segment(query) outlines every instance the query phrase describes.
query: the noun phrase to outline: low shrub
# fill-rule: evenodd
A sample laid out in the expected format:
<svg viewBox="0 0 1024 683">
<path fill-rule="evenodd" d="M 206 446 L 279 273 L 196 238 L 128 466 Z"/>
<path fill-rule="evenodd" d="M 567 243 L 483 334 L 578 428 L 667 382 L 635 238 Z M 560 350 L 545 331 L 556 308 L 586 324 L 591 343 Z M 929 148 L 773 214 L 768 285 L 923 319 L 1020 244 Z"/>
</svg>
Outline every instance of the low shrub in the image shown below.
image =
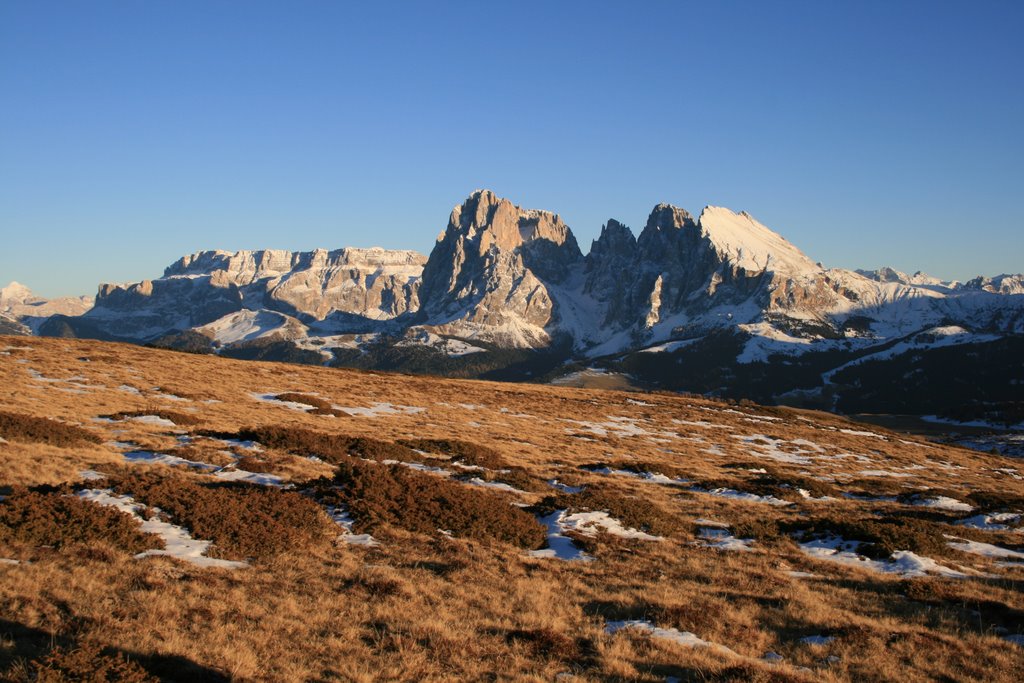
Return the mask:
<svg viewBox="0 0 1024 683">
<path fill-rule="evenodd" d="M 406 446 L 385 441 L 369 438 L 319 432 L 314 430 L 273 425 L 269 426 L 243 428 L 236 433 L 201 432 L 202 435 L 256 441 L 267 447 L 280 449 L 295 454 L 305 456 L 314 455 L 331 464 L 337 464 L 346 460 L 351 456 L 375 460 L 392 460 L 404 462 L 418 462 L 422 460 L 422 456 Z"/>
<path fill-rule="evenodd" d="M 621 470 L 637 474 L 653 473 L 672 478 L 685 478 L 684 471 L 674 466 L 665 464 L 646 461 L 626 460 L 617 460 L 615 461 L 606 461 L 593 463 L 581 466 L 581 469 L 592 470 L 600 470 L 606 468 L 613 470 Z"/>
<path fill-rule="evenodd" d="M 451 439 L 408 439 L 397 442 L 408 448 L 446 456 L 467 465 L 481 467 L 495 470 L 509 467 L 508 463 L 498 452 L 491 448 L 470 442 Z"/>
<path fill-rule="evenodd" d="M 797 490 L 802 489 L 814 498 L 829 497 L 837 497 L 841 494 L 831 483 L 804 476 L 786 473 L 770 473 L 754 477 L 744 486 L 745 490 L 760 495 L 773 495 L 777 497 L 798 500 L 804 498 Z"/>
<path fill-rule="evenodd" d="M 103 442 L 103 438 L 93 432 L 83 428 L 51 419 L 3 411 L 0 411 L 0 436 L 8 440 L 40 443 L 60 447 L 66 447 L 90 444 L 98 444 Z"/>
<path fill-rule="evenodd" d="M 431 534 L 439 530 L 479 540 L 498 540 L 529 549 L 540 548 L 545 541 L 546 531 L 533 516 L 514 506 L 506 495 L 470 486 L 412 470 L 400 465 L 385 466 L 353 460 L 340 463 L 335 481 L 343 486 L 332 494 L 345 506 L 355 522 L 356 532 L 371 532 L 381 524 L 391 524 L 414 532 Z"/>
<path fill-rule="evenodd" d="M 812 521 L 802 520 L 790 523 L 789 528 L 813 535 L 831 534 L 849 540 L 862 542 L 858 552 L 867 556 L 881 559 L 888 558 L 893 552 L 907 550 L 928 555 L 946 554 L 948 550 L 942 525 L 921 519 L 907 517 L 878 519 L 874 518 L 837 518 L 823 517 Z"/>
<path fill-rule="evenodd" d="M 463 480 L 478 478 L 487 482 L 493 482 L 506 484 L 522 491 L 535 492 L 545 492 L 550 491 L 550 487 L 541 479 L 530 474 L 524 467 L 509 467 L 499 471 L 487 470 L 474 470 L 466 472 L 458 477 Z"/>
<path fill-rule="evenodd" d="M 235 467 L 240 470 L 253 473 L 271 473 L 275 469 L 272 463 L 257 457 L 247 455 L 242 457 L 235 463 Z"/>
<path fill-rule="evenodd" d="M 315 502 L 297 493 L 274 488 L 232 483 L 198 484 L 183 477 L 153 472 L 131 472 L 116 482 L 115 489 L 151 506 L 158 507 L 169 515 L 174 522 L 189 529 L 195 538 L 213 541 L 218 550 L 234 559 L 272 557 L 288 551 L 301 550 L 327 543 L 333 530 L 330 521 Z"/>
<path fill-rule="evenodd" d="M 778 540 L 783 535 L 778 521 L 771 518 L 761 517 L 757 517 L 738 522 L 732 525 L 731 531 L 734 537 L 744 539 L 753 539 L 762 542 L 772 542 Z"/>
<path fill-rule="evenodd" d="M 974 491 L 966 495 L 967 499 L 976 506 L 983 512 L 1014 511 L 1020 511 L 1024 512 L 1024 496 L 1018 494 L 1005 491 Z"/>
<path fill-rule="evenodd" d="M 509 643 L 522 643 L 528 646 L 532 656 L 547 659 L 551 659 L 566 662 L 575 662 L 579 660 L 583 652 L 588 649 L 589 640 L 573 638 L 565 634 L 548 628 L 538 629 L 519 629 L 511 630 L 505 633 L 505 640 Z"/>
<path fill-rule="evenodd" d="M 22 542 L 37 546 L 61 547 L 74 543 L 106 542 L 133 553 L 164 546 L 158 536 L 141 533 L 139 522 L 131 516 L 114 508 L 97 504 L 56 489 L 48 492 L 34 491 L 16 487 L 9 496 L 0 503 L 0 528 L 5 528 L 10 536 Z"/>
<path fill-rule="evenodd" d="M 122 653 L 106 654 L 100 646 L 86 643 L 79 647 L 66 647 L 56 646 L 45 656 L 28 664 L 24 677 L 9 679 L 17 680 L 59 683 L 65 681 L 83 681 L 129 683 L 157 683 L 160 679 L 150 674 L 139 664 L 130 660 Z"/>
</svg>

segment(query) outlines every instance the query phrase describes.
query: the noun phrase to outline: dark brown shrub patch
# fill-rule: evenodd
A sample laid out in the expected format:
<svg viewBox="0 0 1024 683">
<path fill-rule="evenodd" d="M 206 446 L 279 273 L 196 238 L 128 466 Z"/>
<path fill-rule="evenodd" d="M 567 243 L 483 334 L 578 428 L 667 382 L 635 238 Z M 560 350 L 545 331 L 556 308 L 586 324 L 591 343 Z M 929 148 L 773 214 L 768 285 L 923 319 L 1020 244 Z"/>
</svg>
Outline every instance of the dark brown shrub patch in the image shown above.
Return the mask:
<svg viewBox="0 0 1024 683">
<path fill-rule="evenodd" d="M 122 411 L 107 415 L 99 416 L 107 419 L 116 420 L 123 420 L 140 417 L 154 416 L 170 421 L 179 426 L 192 426 L 200 424 L 202 420 L 194 415 L 185 413 L 154 408 L 155 409 L 127 411 Z"/>
<path fill-rule="evenodd" d="M 404 462 L 419 462 L 423 460 L 422 456 L 406 446 L 370 438 L 326 433 L 308 429 L 279 426 L 246 427 L 235 433 L 228 434 L 205 431 L 201 435 L 256 441 L 269 448 L 274 448 L 298 455 L 305 456 L 314 455 L 331 464 L 337 464 L 353 457 L 377 460 L 392 460 Z"/>
<path fill-rule="evenodd" d="M 212 541 L 221 553 L 236 559 L 272 557 L 288 551 L 299 551 L 328 543 L 334 530 L 330 521 L 316 503 L 300 494 L 271 487 L 262 487 L 239 484 L 197 484 L 184 477 L 151 472 L 131 472 L 115 484 L 116 490 L 130 495 L 150 506 L 158 507 L 170 516 L 174 522 L 189 529 L 194 537 Z"/>
<path fill-rule="evenodd" d="M 465 480 L 476 478 L 489 482 L 503 483 L 520 490 L 531 492 L 550 491 L 550 487 L 542 480 L 530 474 L 524 467 L 510 467 L 499 471 L 485 470 L 476 470 L 463 473 L 459 478 Z"/>
<path fill-rule="evenodd" d="M 762 542 L 770 542 L 778 540 L 782 537 L 782 532 L 779 524 L 777 520 L 765 517 L 755 517 L 732 525 L 732 533 L 736 538 L 747 539 L 753 539 Z"/>
<path fill-rule="evenodd" d="M 967 494 L 967 499 L 972 503 L 978 507 L 980 512 L 1017 511 L 1024 511 L 1024 496 L 1015 493 L 1004 491 L 975 491 Z"/>
<path fill-rule="evenodd" d="M 274 397 L 276 400 L 288 402 L 299 403 L 311 407 L 305 412 L 315 415 L 328 415 L 338 417 L 349 417 L 349 414 L 339 409 L 334 408 L 330 402 L 316 396 L 294 392 L 285 392 Z"/>
<path fill-rule="evenodd" d="M 913 491 L 904 491 L 896 496 L 899 502 L 909 504 L 916 504 L 931 499 L 939 497 L 946 497 L 961 500 L 966 494 L 947 489 L 937 488 L 927 488 Z"/>
<path fill-rule="evenodd" d="M 164 546 L 157 536 L 141 533 L 139 522 L 129 515 L 111 507 L 97 504 L 63 492 L 59 489 L 46 492 L 15 488 L 11 495 L 0 503 L 0 528 L 5 528 L 8 534 L 19 541 L 33 545 L 62 547 L 68 544 L 106 542 L 133 553 Z"/>
<path fill-rule="evenodd" d="M 361 576 L 352 579 L 346 583 L 346 587 L 350 589 L 359 589 L 374 597 L 386 597 L 405 594 L 404 583 L 395 579 L 385 577 Z"/>
<path fill-rule="evenodd" d="M 263 459 L 252 456 L 244 456 L 234 464 L 237 469 L 253 473 L 269 473 L 274 471 L 273 464 Z"/>
<path fill-rule="evenodd" d="M 484 540 L 498 540 L 531 549 L 542 547 L 546 537 L 545 529 L 529 514 L 511 505 L 508 496 L 411 470 L 401 465 L 385 466 L 353 460 L 340 463 L 336 479 L 343 489 L 331 493 L 345 506 L 354 520 L 356 532 L 371 532 L 382 523 L 390 524 L 420 533 L 432 534 L 442 530 L 461 536 Z"/>
<path fill-rule="evenodd" d="M 400 440 L 398 443 L 409 448 L 426 452 L 442 455 L 461 462 L 466 465 L 481 467 L 494 470 L 507 468 L 509 463 L 496 451 L 488 447 L 465 441 L 450 439 L 412 439 L 410 440 Z"/>
<path fill-rule="evenodd" d="M 782 670 L 762 668 L 752 663 L 745 663 L 724 668 L 714 674 L 712 680 L 728 683 L 804 683 L 815 679 L 809 675 L 803 675 Z"/>
<path fill-rule="evenodd" d="M 580 658 L 581 651 L 585 649 L 585 643 L 549 628 L 539 629 L 520 629 L 508 631 L 505 635 L 506 642 L 511 643 L 517 642 L 526 644 L 534 657 L 558 660 L 566 662 L 574 662 Z"/>
<path fill-rule="evenodd" d="M 647 473 L 658 474 L 672 478 L 684 478 L 684 472 L 680 469 L 671 465 L 646 461 L 624 460 L 591 463 L 580 467 L 583 469 L 593 471 L 606 469 L 615 470 L 620 470 L 637 474 L 643 474 Z"/>
<path fill-rule="evenodd" d="M 862 479 L 854 479 L 848 482 L 846 486 L 861 495 L 874 497 L 881 496 L 891 496 L 895 497 L 905 493 L 906 490 L 902 484 L 895 479 L 881 477 L 876 478 Z"/>
<path fill-rule="evenodd" d="M 101 647 L 91 644 L 85 644 L 80 647 L 55 647 L 46 655 L 40 659 L 30 663 L 23 680 L 57 683 L 67 681 L 84 681 L 118 683 L 155 683 L 161 679 L 151 675 L 137 663 L 129 660 L 122 653 L 106 654 Z"/>
<path fill-rule="evenodd" d="M 103 443 L 103 438 L 86 429 L 47 418 L 38 417 L 3 411 L 0 411 L 0 437 L 11 440 L 40 443 L 61 447 Z"/>
<path fill-rule="evenodd" d="M 817 535 L 828 534 L 863 543 L 857 551 L 867 556 L 877 558 L 888 558 L 894 551 L 907 550 L 928 555 L 947 554 L 949 550 L 944 537 L 942 525 L 926 520 L 908 517 L 875 519 L 871 518 L 852 519 L 823 517 L 812 521 L 803 520 L 791 523 L 786 527 Z"/>
</svg>

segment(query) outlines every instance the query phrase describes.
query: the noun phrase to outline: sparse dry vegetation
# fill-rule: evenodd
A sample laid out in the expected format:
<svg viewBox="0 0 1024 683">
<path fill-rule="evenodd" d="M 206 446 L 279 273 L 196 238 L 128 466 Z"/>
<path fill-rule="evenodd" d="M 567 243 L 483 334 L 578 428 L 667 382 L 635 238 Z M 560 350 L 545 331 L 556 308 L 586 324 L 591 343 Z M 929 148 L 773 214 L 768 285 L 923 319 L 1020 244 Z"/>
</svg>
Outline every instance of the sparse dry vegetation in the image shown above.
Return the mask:
<svg viewBox="0 0 1024 683">
<path fill-rule="evenodd" d="M 693 397 L 460 381 L 247 362 L 89 341 L 19 338 L 18 362 L 0 362 L 0 400 L 16 425 L 0 445 L 0 680 L 345 680 L 611 680 L 860 681 L 1015 681 L 1024 679 L 1024 650 L 1005 638 L 1024 633 L 1023 568 L 1018 558 L 987 557 L 952 548 L 948 536 L 1024 553 L 1016 512 L 1024 512 L 1024 486 L 1018 462 L 923 441 L 813 412 L 730 404 Z M 160 540 L 143 534 L 137 519 L 73 495 L 80 488 L 107 488 L 130 495 L 209 545 L 205 557 L 250 561 L 244 568 L 205 567 L 172 557 L 134 557 Z M 597 511 L 663 540 L 626 540 L 606 532 L 574 541 L 592 560 L 575 562 L 528 554 L 547 540 L 539 513 Z M 839 535 L 878 562 L 895 550 L 908 551 L 962 573 L 964 578 L 879 572 L 810 555 L 799 543 Z M 388 403 L 398 408 L 333 419 L 255 397 L 368 407 Z M 121 454 L 139 449 L 215 467 L 128 462 Z M 361 545 L 326 512 L 350 517 L 355 534 L 371 532 L 377 545 Z M 609 622 L 635 619 L 667 631 L 605 630 Z M 291 485 L 291 489 L 224 481 L 254 474 Z M 672 628 L 712 644 L 693 648 L 671 641 Z M 724 536 L 747 539 L 747 551 L 716 545 Z M 998 513 L 990 529 L 956 523 Z M 177 427 L 122 417 L 163 416 Z M 507 483 L 519 491 L 485 489 L 485 483 Z M 119 415 L 116 423 L 90 422 L 97 415 Z"/>
</svg>

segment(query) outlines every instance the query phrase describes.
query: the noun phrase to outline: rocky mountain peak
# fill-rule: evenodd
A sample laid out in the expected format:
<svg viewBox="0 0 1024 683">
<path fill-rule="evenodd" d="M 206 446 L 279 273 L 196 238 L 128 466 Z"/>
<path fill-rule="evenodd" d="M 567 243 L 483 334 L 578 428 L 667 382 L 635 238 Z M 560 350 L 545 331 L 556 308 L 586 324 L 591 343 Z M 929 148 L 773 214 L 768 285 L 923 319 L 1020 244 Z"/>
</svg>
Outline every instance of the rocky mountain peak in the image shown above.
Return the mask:
<svg viewBox="0 0 1024 683">
<path fill-rule="evenodd" d="M 582 254 L 571 231 L 557 214 L 535 209 L 525 209 L 487 190 L 477 190 L 452 211 L 447 228 L 438 240 L 424 268 L 420 296 L 420 319 L 443 328 L 446 332 L 497 338 L 517 346 L 530 345 L 547 340 L 545 329 L 555 318 L 555 305 L 547 290 L 549 284 L 562 282 L 582 260 Z"/>
<path fill-rule="evenodd" d="M 823 269 L 782 236 L 763 225 L 745 212 L 737 213 L 722 207 L 706 206 L 697 220 L 701 233 L 714 247 L 716 251 L 734 267 L 743 269 L 748 273 L 767 271 L 790 274 L 803 273 L 820 273 Z"/>
<path fill-rule="evenodd" d="M 475 243 L 479 254 L 485 253 L 493 246 L 502 250 L 511 251 L 535 240 L 545 240 L 559 246 L 570 243 L 578 249 L 572 233 L 557 214 L 540 210 L 524 209 L 486 189 L 473 192 L 462 205 L 454 207 L 446 231 L 439 237 L 439 243 L 451 238 L 467 240 Z"/>
<path fill-rule="evenodd" d="M 30 288 L 16 281 L 11 281 L 8 285 L 0 289 L 0 302 L 7 304 L 12 304 L 17 303 L 21 304 L 41 299 L 34 294 Z"/>
<path fill-rule="evenodd" d="M 654 208 L 649 216 L 641 237 L 646 233 L 680 230 L 687 227 L 696 227 L 695 221 L 690 213 L 684 209 L 665 203 L 659 203 Z"/>
<path fill-rule="evenodd" d="M 609 219 L 602 227 L 601 232 L 598 239 L 592 242 L 590 254 L 596 251 L 600 253 L 616 252 L 634 249 L 637 241 L 631 230 L 625 225 L 614 219 Z"/>
</svg>

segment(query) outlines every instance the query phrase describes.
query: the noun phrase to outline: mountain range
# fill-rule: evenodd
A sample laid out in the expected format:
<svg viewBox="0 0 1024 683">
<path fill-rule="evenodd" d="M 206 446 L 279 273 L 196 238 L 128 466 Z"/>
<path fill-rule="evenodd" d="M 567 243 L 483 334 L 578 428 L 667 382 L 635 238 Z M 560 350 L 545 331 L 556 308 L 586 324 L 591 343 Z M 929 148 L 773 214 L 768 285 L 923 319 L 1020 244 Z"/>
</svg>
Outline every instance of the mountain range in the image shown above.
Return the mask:
<svg viewBox="0 0 1024 683">
<path fill-rule="evenodd" d="M 127 341 L 242 357 L 495 378 L 569 381 L 574 373 L 621 373 L 644 386 L 860 412 L 910 412 L 1011 421 L 1024 419 L 1018 399 L 1024 374 L 1024 275 L 1004 275 L 954 283 L 886 268 L 870 271 L 826 268 L 747 213 L 707 205 L 698 217 L 668 203 L 655 206 L 638 236 L 617 220 L 609 219 L 586 255 L 558 214 L 520 207 L 488 190 L 478 190 L 454 209 L 428 258 L 411 251 L 347 248 L 334 251 L 203 251 L 178 259 L 158 278 L 133 284 L 101 284 L 95 299 L 40 300 L 16 283 L 0 291 L 0 327 L 3 331 Z"/>
</svg>

